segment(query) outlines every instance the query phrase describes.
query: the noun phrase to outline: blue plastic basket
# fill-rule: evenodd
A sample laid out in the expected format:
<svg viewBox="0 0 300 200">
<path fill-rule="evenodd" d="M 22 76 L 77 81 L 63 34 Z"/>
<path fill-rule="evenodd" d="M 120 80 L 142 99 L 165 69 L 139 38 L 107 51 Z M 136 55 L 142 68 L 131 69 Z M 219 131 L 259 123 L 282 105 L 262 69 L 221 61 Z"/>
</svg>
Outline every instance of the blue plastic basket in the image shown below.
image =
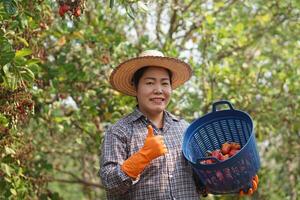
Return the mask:
<svg viewBox="0 0 300 200">
<path fill-rule="evenodd" d="M 253 127 L 253 123 L 251 118 L 247 113 L 234 109 L 230 102 L 224 100 L 213 103 L 212 112 L 207 114 L 193 122 L 185 131 L 183 145 L 183 152 L 184 156 L 192 166 L 194 171 L 205 186 L 208 192 L 214 194 L 219 194 L 238 193 L 240 189 L 247 191 L 251 185 L 251 181 L 260 167 L 260 161 L 257 149 Z M 201 164 L 200 161 L 208 159 L 207 154 L 208 150 L 212 151 L 216 149 L 221 149 L 221 145 L 226 142 L 236 142 L 241 145 L 241 149 L 238 153 L 226 160 L 222 161 L 215 159 L 217 162 L 213 164 Z M 227 104 L 230 109 L 217 111 L 216 107 L 221 104 Z"/>
</svg>

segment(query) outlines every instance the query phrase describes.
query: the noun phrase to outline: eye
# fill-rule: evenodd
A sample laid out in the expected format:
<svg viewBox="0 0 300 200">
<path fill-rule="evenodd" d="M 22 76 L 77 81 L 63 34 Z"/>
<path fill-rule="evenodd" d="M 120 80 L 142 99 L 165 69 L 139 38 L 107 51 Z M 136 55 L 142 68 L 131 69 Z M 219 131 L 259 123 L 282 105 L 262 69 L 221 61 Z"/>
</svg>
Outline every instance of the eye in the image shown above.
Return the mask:
<svg viewBox="0 0 300 200">
<path fill-rule="evenodd" d="M 167 86 L 171 84 L 168 82 L 163 82 L 162 85 Z"/>
<path fill-rule="evenodd" d="M 153 82 L 146 82 L 146 85 L 153 85 Z"/>
</svg>

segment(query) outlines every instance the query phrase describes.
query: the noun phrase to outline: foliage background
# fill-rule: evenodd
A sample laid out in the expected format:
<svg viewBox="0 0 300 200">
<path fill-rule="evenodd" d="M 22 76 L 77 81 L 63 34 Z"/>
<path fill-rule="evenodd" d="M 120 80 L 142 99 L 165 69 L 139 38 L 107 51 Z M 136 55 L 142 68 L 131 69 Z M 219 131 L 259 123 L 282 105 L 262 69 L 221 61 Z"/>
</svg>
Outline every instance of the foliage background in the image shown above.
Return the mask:
<svg viewBox="0 0 300 200">
<path fill-rule="evenodd" d="M 254 120 L 256 135 L 262 166 L 259 172 L 260 182 L 258 191 L 251 199 L 297 200 L 300 195 L 300 138 L 300 87 L 299 83 L 300 67 L 300 2 L 296 0 L 262 0 L 192 1 L 188 0 L 150 1 L 87 1 L 82 15 L 79 19 L 69 17 L 61 18 L 58 14 L 58 3 L 53 0 L 0 0 L 0 7 L 0 154 L 0 199 L 104 199 L 105 194 L 97 174 L 99 167 L 98 155 L 105 129 L 125 114 L 130 112 L 135 104 L 135 99 L 113 91 L 108 83 L 108 77 L 113 68 L 119 63 L 136 55 L 144 49 L 159 49 L 169 56 L 179 57 L 190 63 L 195 73 L 189 83 L 174 92 L 172 101 L 168 109 L 172 112 L 185 118 L 190 122 L 200 116 L 209 112 L 213 101 L 224 99 L 231 101 L 235 108 L 248 112 Z M 238 196 L 210 196 L 206 199 L 238 199 Z"/>
</svg>

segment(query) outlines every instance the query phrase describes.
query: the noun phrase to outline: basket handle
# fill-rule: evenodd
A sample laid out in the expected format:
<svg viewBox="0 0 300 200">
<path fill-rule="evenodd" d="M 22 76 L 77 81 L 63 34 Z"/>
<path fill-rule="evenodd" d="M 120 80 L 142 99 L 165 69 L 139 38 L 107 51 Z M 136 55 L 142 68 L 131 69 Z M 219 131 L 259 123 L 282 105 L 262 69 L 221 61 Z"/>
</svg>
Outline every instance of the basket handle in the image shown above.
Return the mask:
<svg viewBox="0 0 300 200">
<path fill-rule="evenodd" d="M 212 106 L 212 112 L 216 112 L 217 110 L 216 109 L 217 105 L 226 104 L 229 106 L 230 110 L 234 110 L 233 106 L 232 105 L 229 101 L 225 100 L 219 100 L 221 101 L 214 102 Z"/>
<path fill-rule="evenodd" d="M 213 160 L 217 162 L 215 163 L 219 163 L 221 161 L 215 157 L 209 156 L 211 157 L 205 157 L 197 159 L 197 164 L 200 164 L 201 161 L 209 160 Z"/>
</svg>

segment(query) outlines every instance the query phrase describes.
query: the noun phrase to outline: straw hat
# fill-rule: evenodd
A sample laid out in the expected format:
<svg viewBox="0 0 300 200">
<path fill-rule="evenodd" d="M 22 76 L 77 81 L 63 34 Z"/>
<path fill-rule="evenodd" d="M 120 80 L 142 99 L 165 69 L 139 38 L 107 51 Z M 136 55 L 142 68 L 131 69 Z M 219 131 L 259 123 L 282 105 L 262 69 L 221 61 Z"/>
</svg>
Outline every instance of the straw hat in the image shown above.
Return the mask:
<svg viewBox="0 0 300 200">
<path fill-rule="evenodd" d="M 181 85 L 188 80 L 192 76 L 192 71 L 190 65 L 178 59 L 169 57 L 165 57 L 162 52 L 155 50 L 147 50 L 142 52 L 139 56 L 128 60 L 120 64 L 115 68 L 110 76 L 110 82 L 113 88 L 118 91 L 127 95 L 136 96 L 136 91 L 132 81 L 133 76 L 135 72 L 141 68 L 148 66 L 162 67 L 171 71 L 172 75 L 172 89 L 174 89 Z"/>
</svg>

